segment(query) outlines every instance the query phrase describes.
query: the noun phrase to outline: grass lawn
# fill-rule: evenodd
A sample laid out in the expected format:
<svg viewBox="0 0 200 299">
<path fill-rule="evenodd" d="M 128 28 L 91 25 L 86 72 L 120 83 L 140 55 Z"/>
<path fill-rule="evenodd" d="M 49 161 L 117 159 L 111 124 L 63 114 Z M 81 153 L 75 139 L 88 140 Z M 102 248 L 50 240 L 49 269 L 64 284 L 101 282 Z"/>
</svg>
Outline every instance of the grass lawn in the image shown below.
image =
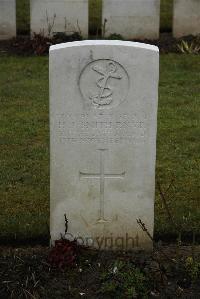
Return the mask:
<svg viewBox="0 0 200 299">
<path fill-rule="evenodd" d="M 0 181 L 0 214 L 1 232 L 10 234 L 15 233 L 26 236 L 43 234 L 47 232 L 47 227 L 49 204 L 49 174 L 48 129 L 48 57 L 36 58 L 15 58 L 13 57 L 5 58 L 0 57 L 0 85 L 2 86 L 0 92 L 0 100 L 1 110 L 0 114 L 1 124 L 0 153 L 1 166 Z"/>
<path fill-rule="evenodd" d="M 48 117 L 48 57 L 12 57 L 0 56 L 0 118 L 1 122 L 0 147 L 0 163 L 1 167 L 0 178 L 0 237 L 16 238 L 23 238 L 44 236 L 48 237 L 49 207 L 49 140 Z M 200 65 L 199 56 L 191 55 L 184 55 L 171 54 L 161 55 L 160 76 L 160 93 L 158 119 L 157 166 L 157 178 L 165 190 L 174 176 L 174 185 L 170 190 L 169 205 L 177 222 L 182 223 L 185 216 L 183 231 L 190 231 L 195 228 L 200 231 L 199 189 L 200 173 L 199 169 L 200 165 L 199 154 L 200 150 L 199 137 L 200 91 L 199 87 L 200 73 Z M 157 233 L 170 233 L 176 229 L 168 219 L 157 189 L 156 196 L 156 210 L 155 221 Z"/>
<path fill-rule="evenodd" d="M 173 178 L 174 184 L 170 190 L 168 202 L 178 223 L 184 224 L 183 230 L 190 231 L 194 229 L 200 232 L 200 192 L 199 188 L 200 174 L 200 145 L 199 141 L 200 135 L 200 120 L 199 116 L 200 110 L 200 63 L 199 56 L 170 54 L 171 55 L 161 55 L 159 100 L 158 123 L 157 158 L 157 180 L 167 188 Z M 157 192 L 156 200 L 156 231 L 160 232 L 165 231 L 170 232 L 174 231 L 174 226 L 166 217 L 166 212 L 163 208 Z"/>
<path fill-rule="evenodd" d="M 30 9 L 29 0 L 16 0 L 17 6 L 17 23 L 18 33 L 21 34 L 29 34 L 30 22 Z M 90 19 L 89 23 L 90 31 L 91 33 L 96 35 L 97 31 L 97 30 L 101 28 L 101 16 L 102 0 L 89 0 L 89 19 Z M 160 28 L 161 26 L 161 31 L 170 31 L 172 27 L 172 12 L 173 0 L 161 0 L 161 23 Z"/>
</svg>

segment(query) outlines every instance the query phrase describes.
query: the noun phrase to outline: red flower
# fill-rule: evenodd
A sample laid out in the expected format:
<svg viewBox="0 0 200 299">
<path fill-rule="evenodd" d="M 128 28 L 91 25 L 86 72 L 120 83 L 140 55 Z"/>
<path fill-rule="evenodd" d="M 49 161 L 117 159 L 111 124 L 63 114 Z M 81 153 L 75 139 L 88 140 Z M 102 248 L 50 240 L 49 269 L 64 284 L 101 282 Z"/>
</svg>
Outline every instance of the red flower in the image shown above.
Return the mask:
<svg viewBox="0 0 200 299">
<path fill-rule="evenodd" d="M 51 250 L 49 254 L 48 260 L 52 267 L 57 267 L 62 270 L 63 270 L 69 266 L 74 266 L 77 256 L 79 247 L 76 240 L 72 241 L 65 239 L 59 239 L 61 240 L 56 240 L 55 243 L 54 247 Z"/>
</svg>

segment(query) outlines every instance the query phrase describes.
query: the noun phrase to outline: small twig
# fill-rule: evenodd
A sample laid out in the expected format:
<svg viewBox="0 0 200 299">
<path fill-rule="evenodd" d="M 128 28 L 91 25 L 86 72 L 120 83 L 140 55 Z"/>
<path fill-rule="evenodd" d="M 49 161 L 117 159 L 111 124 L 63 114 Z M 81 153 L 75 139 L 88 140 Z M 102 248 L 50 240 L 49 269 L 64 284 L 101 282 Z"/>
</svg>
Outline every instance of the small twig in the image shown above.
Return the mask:
<svg viewBox="0 0 200 299">
<path fill-rule="evenodd" d="M 167 203 L 165 195 L 167 194 L 163 192 L 161 186 L 160 182 L 157 182 L 158 189 L 162 200 L 166 211 L 169 219 L 176 228 L 178 229 L 178 227 L 174 220 L 170 210 Z M 167 189 L 167 193 L 168 192 L 173 182 L 174 181 L 172 181 Z"/>
<path fill-rule="evenodd" d="M 168 192 L 171 188 L 173 184 L 174 186 L 174 179 L 173 177 L 168 187 L 165 192 L 165 194 L 166 196 Z"/>
<path fill-rule="evenodd" d="M 27 295 L 28 294 L 31 298 L 35 299 L 37 298 L 28 291 L 29 290 L 23 289 L 24 295 L 25 293 L 26 298 L 28 298 Z"/>
<path fill-rule="evenodd" d="M 68 229 L 68 220 L 66 214 L 64 214 L 65 222 L 65 235 L 67 233 Z"/>
<path fill-rule="evenodd" d="M 52 31 L 53 27 L 54 27 L 56 16 L 56 14 L 54 14 L 52 23 L 51 25 L 50 20 L 48 16 L 47 9 L 46 11 L 46 19 L 47 25 L 48 35 L 50 38 Z"/>
<path fill-rule="evenodd" d="M 159 247 L 158 246 L 155 242 L 153 238 L 146 227 L 146 226 L 142 221 L 141 219 L 137 219 L 137 222 L 138 224 L 141 228 L 147 235 L 153 243 L 153 244 L 157 249 L 159 251 L 163 254 L 164 257 L 165 255 L 165 258 L 174 264 L 176 264 L 176 261 L 172 259 Z"/>
<path fill-rule="evenodd" d="M 154 241 L 154 240 L 150 233 L 149 232 L 145 225 L 142 221 L 141 219 L 137 219 L 137 222 L 142 229 L 148 236 L 151 240 L 153 243 Z"/>
<path fill-rule="evenodd" d="M 79 35 L 82 36 L 82 32 L 80 26 L 79 25 L 78 18 L 77 20 L 77 26 Z"/>
<path fill-rule="evenodd" d="M 102 26 L 102 36 L 104 39 L 106 31 L 106 27 L 107 19 L 104 19 L 104 22 Z"/>
</svg>

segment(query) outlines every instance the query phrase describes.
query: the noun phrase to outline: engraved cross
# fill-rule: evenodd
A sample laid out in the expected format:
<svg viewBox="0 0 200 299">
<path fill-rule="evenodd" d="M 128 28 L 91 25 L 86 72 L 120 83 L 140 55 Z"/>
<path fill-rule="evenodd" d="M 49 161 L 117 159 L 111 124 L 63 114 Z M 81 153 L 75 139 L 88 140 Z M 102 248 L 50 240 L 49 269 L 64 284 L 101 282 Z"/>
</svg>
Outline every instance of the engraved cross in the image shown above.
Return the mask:
<svg viewBox="0 0 200 299">
<path fill-rule="evenodd" d="M 80 178 L 82 177 L 85 178 L 89 178 L 100 179 L 100 210 L 98 222 L 102 223 L 108 221 L 106 220 L 105 219 L 104 201 L 105 191 L 105 179 L 123 179 L 125 176 L 125 172 L 119 173 L 117 174 L 113 173 L 109 174 L 105 173 L 104 166 L 104 154 L 107 149 L 99 149 L 100 155 L 100 172 L 98 173 L 91 173 L 79 172 Z"/>
</svg>

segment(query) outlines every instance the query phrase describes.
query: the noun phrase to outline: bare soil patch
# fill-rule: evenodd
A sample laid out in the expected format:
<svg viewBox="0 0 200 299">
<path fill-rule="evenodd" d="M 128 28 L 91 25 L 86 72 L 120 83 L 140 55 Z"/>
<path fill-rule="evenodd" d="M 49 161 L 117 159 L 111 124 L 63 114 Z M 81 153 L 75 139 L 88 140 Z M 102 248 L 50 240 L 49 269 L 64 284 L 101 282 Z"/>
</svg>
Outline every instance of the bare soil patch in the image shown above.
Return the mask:
<svg viewBox="0 0 200 299">
<path fill-rule="evenodd" d="M 0 247 L 0 298 L 71 298 L 136 298 L 200 298 L 200 292 L 199 275 L 194 280 L 185 266 L 192 258 L 191 253 L 195 254 L 195 259 L 198 259 L 200 254 L 200 245 L 193 248 L 190 246 L 183 246 L 170 245 L 166 246 L 161 246 L 151 254 L 145 254 L 142 252 L 132 253 L 114 252 L 100 252 L 82 247 L 75 264 L 67 267 L 62 271 L 58 268 L 54 267 L 50 264 L 48 259 L 50 250 L 48 247 L 36 247 L 22 248 Z"/>
</svg>

